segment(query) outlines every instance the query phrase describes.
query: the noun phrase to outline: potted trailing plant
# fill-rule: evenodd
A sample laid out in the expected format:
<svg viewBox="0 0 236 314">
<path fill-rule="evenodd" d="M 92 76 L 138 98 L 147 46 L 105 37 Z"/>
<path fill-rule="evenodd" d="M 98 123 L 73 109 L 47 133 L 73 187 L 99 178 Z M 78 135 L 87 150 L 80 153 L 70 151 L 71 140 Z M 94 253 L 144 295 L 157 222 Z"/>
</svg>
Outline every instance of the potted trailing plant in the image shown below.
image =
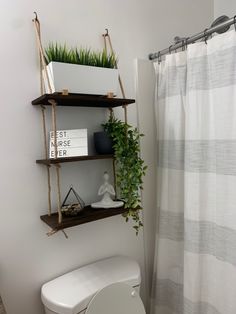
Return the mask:
<svg viewBox="0 0 236 314">
<path fill-rule="evenodd" d="M 45 48 L 45 57 L 47 64 L 47 70 L 51 86 L 52 86 L 52 92 L 62 92 L 62 90 L 66 89 L 71 93 L 76 93 L 100 95 L 105 95 L 110 92 L 116 95 L 118 84 L 118 71 L 116 68 L 116 58 L 114 54 L 108 54 L 105 50 L 101 51 L 93 51 L 89 49 L 81 48 L 69 48 L 65 45 L 54 44 L 52 43 Z M 48 86 L 46 86 L 46 91 L 49 92 Z"/>
<path fill-rule="evenodd" d="M 146 172 L 147 166 L 144 165 L 144 161 L 140 157 L 140 147 L 139 142 L 140 138 L 144 134 L 140 134 L 137 128 L 132 127 L 126 123 L 115 118 L 113 114 L 111 114 L 108 122 L 103 125 L 104 129 L 111 137 L 113 141 L 114 154 L 116 166 L 116 184 L 118 197 L 123 200 L 128 211 L 124 215 L 127 222 L 131 217 L 135 223 L 133 227 L 138 235 L 139 230 L 143 225 L 140 217 L 141 203 L 140 191 L 143 183 L 142 178 Z"/>
</svg>

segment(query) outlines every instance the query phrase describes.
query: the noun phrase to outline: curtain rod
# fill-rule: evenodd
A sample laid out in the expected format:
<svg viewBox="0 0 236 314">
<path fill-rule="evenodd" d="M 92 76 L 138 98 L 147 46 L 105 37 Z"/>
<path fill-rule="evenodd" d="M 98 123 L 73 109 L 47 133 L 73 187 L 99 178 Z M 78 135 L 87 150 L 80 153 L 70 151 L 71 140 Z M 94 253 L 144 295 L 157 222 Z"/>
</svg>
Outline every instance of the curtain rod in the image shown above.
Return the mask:
<svg viewBox="0 0 236 314">
<path fill-rule="evenodd" d="M 162 50 L 158 52 L 149 54 L 149 59 L 152 60 L 161 58 L 161 56 L 168 54 L 180 48 L 186 47 L 189 44 L 193 43 L 198 40 L 205 37 L 205 41 L 212 34 L 226 27 L 226 28 L 231 26 L 233 23 L 235 26 L 235 30 L 236 28 L 236 16 L 233 17 L 224 22 L 199 33 L 191 37 L 185 38 L 179 38 L 179 41 L 168 48 Z"/>
</svg>

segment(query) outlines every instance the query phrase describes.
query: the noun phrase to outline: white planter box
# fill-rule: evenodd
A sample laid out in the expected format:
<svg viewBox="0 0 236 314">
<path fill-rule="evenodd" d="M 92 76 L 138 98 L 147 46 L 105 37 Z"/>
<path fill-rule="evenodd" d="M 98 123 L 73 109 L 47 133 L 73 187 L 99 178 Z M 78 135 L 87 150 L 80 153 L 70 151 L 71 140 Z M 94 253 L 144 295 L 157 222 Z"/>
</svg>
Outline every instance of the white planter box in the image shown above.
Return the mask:
<svg viewBox="0 0 236 314">
<path fill-rule="evenodd" d="M 49 62 L 51 63 L 47 66 L 49 78 L 51 82 L 52 92 L 62 92 L 65 88 L 70 93 L 92 94 L 95 95 L 107 95 L 107 93 L 111 92 L 115 95 L 117 94 L 118 82 L 118 70 L 116 69 L 96 67 L 64 63 L 56 62 Z M 46 92 L 50 94 L 49 88 L 46 83 Z M 43 73 L 44 77 L 45 79 L 45 73 Z M 44 81 L 47 83 L 47 80 Z"/>
</svg>

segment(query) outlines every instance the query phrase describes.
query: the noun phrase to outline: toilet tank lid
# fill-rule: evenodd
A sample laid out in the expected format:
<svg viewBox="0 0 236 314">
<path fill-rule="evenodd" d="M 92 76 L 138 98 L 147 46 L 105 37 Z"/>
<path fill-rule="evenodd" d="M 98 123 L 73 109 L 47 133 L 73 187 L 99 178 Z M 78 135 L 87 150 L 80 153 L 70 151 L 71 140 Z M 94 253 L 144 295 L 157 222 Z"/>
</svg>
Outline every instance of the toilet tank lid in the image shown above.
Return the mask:
<svg viewBox="0 0 236 314">
<path fill-rule="evenodd" d="M 130 258 L 122 256 L 116 256 L 93 263 L 77 269 L 59 277 L 43 285 L 41 291 L 42 301 L 46 308 L 59 314 L 76 314 L 85 309 L 86 309 L 88 304 L 97 291 L 113 283 L 120 282 L 126 283 L 133 287 L 140 285 L 141 280 L 140 269 L 138 263 Z"/>
</svg>

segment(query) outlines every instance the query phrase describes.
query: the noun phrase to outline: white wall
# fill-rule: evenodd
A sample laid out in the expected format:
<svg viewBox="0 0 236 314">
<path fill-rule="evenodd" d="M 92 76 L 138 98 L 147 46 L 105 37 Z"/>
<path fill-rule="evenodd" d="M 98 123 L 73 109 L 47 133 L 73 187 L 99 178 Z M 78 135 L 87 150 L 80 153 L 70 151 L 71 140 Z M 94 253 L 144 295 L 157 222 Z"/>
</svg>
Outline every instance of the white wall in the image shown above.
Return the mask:
<svg viewBox="0 0 236 314">
<path fill-rule="evenodd" d="M 39 95 L 38 65 L 34 33 L 32 24 L 33 10 L 38 12 L 42 25 L 42 32 L 44 44 L 51 40 L 97 48 L 102 48 L 102 34 L 105 28 L 109 28 L 114 47 L 119 57 L 121 75 L 124 81 L 127 97 L 134 97 L 134 71 L 133 62 L 134 58 L 146 58 L 148 53 L 169 45 L 175 35 L 188 35 L 205 27 L 212 19 L 213 8 L 211 0 L 192 1 L 186 0 L 176 1 L 170 0 L 166 1 L 114 0 L 87 1 L 77 0 L 66 1 L 58 0 L 10 0 L 1 0 L 0 20 L 2 26 L 0 30 L 1 45 L 0 54 L 1 74 L 0 78 L 1 96 L 0 122 L 2 147 L 0 161 L 0 171 L 1 175 L 0 188 L 1 203 L 0 212 L 0 291 L 8 314 L 41 314 L 43 310 L 40 300 L 40 286 L 45 282 L 67 271 L 98 259 L 117 254 L 128 255 L 138 260 L 144 272 L 144 257 L 142 232 L 137 238 L 130 225 L 125 224 L 122 217 L 114 217 L 68 229 L 68 241 L 61 232 L 47 239 L 46 233 L 49 228 L 39 220 L 39 215 L 46 213 L 46 174 L 44 168 L 35 164 L 35 159 L 42 156 L 41 120 L 39 110 L 30 105 L 31 100 Z M 63 194 L 72 182 L 83 198 L 88 202 L 96 198 L 96 193 L 103 171 L 111 166 L 105 161 L 87 162 L 63 166 Z M 104 119 L 104 112 L 81 109 L 68 109 L 62 108 L 59 112 L 59 127 L 86 127 L 89 120 L 90 133 L 99 128 L 100 121 Z M 136 124 L 136 113 L 135 104 L 129 108 L 129 122 Z M 149 236 L 153 233 L 148 224 L 155 210 L 149 208 L 145 213 L 149 218 L 145 227 Z M 148 291 L 143 284 L 142 297 Z"/>
<path fill-rule="evenodd" d="M 157 154 L 156 137 L 155 114 L 154 109 L 155 75 L 152 61 L 138 59 L 136 64 L 137 76 L 136 80 L 137 88 L 137 95 L 136 95 L 138 111 L 138 125 L 141 133 L 145 134 L 145 137 L 141 137 L 141 155 L 144 160 L 146 165 L 148 165 L 148 170 L 146 175 L 143 180 L 144 184 L 144 190 L 142 194 L 143 205 L 145 209 L 144 216 L 144 236 L 146 263 L 147 272 L 146 279 L 146 285 L 149 292 L 151 292 L 152 274 L 154 255 L 155 237 L 157 229 L 156 228 L 157 219 L 156 206 L 156 194 L 157 188 L 156 184 Z"/>
<path fill-rule="evenodd" d="M 216 18 L 222 15 L 226 15 L 230 17 L 234 17 L 232 16 L 236 15 L 236 1 L 234 0 L 214 0 L 214 17 Z"/>
</svg>

